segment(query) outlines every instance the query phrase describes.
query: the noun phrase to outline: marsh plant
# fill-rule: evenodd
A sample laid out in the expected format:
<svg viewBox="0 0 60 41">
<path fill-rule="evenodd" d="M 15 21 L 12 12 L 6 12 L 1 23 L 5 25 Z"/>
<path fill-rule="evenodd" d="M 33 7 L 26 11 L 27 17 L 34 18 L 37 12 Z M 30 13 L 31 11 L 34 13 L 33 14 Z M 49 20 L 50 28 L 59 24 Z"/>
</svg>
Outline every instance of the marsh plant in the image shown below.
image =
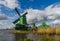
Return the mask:
<svg viewBox="0 0 60 41">
<path fill-rule="evenodd" d="M 33 40 L 25 38 L 24 41 L 33 41 Z"/>
</svg>

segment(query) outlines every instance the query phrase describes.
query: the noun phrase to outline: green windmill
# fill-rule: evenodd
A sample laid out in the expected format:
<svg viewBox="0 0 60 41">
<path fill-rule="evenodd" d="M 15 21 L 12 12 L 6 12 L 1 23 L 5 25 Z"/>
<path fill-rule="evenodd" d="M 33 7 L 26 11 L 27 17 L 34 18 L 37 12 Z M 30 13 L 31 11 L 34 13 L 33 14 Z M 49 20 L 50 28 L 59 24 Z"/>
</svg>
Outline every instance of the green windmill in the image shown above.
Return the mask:
<svg viewBox="0 0 60 41">
<path fill-rule="evenodd" d="M 22 15 L 21 16 L 17 9 L 16 7 L 15 10 L 17 13 L 19 17 L 18 19 L 13 22 L 16 26 L 15 25 L 15 29 L 20 30 L 27 30 L 28 28 L 27 24 L 26 17 L 27 12 L 26 12 Z"/>
</svg>

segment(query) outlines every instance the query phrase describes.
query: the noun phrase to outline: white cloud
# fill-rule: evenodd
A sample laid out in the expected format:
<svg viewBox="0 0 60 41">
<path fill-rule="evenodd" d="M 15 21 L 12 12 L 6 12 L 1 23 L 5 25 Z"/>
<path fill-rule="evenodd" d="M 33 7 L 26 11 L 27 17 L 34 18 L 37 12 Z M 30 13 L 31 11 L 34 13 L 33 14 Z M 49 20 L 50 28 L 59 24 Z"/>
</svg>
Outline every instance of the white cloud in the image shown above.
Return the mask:
<svg viewBox="0 0 60 41">
<path fill-rule="evenodd" d="M 6 15 L 0 12 L 0 29 L 11 29 L 15 27 L 15 25 L 11 22 L 14 20 L 12 19 L 17 17 L 14 17 L 13 18 Z M 6 18 L 6 16 L 7 16 L 7 17 Z"/>
<path fill-rule="evenodd" d="M 49 6 L 44 9 L 44 10 L 32 9 L 31 8 L 26 10 L 28 12 L 27 17 L 27 23 L 35 23 L 33 22 L 41 21 L 42 19 L 42 21 L 46 19 L 46 20 L 55 20 L 59 18 L 60 18 L 60 5 L 58 4 L 53 4 Z M 58 25 L 60 23 L 59 21 Z M 54 22 L 56 21 L 52 21 Z M 51 22 L 50 21 L 50 23 L 51 23 Z"/>
<path fill-rule="evenodd" d="M 45 13 L 46 13 L 48 17 L 47 16 L 48 20 L 51 19 L 55 21 L 49 23 L 49 22 L 47 23 L 54 27 L 60 27 L 60 3 L 56 3 L 58 4 L 53 4 L 49 6 L 46 8 L 45 9 Z M 59 19 L 59 20 L 58 21 L 58 19 Z"/>
<path fill-rule="evenodd" d="M 0 29 L 14 29 L 15 25 L 11 22 L 14 20 L 10 19 L 6 19 L 8 20 L 0 20 Z"/>
<path fill-rule="evenodd" d="M 16 16 L 11 17 L 4 14 L 0 8 L 0 30 L 1 29 L 10 29 L 14 27 L 15 26 L 12 22 L 14 21 L 15 18 L 16 20 Z M 17 7 L 18 8 L 20 8 L 17 0 L 0 0 L 0 6 L 1 8 L 1 4 L 2 5 L 8 8 L 13 9 Z"/>
<path fill-rule="evenodd" d="M 15 25 L 12 23 L 8 21 L 10 20 L 0 20 L 0 29 L 14 29 Z M 8 24 L 8 22 L 9 22 L 9 23 Z"/>
<path fill-rule="evenodd" d="M 46 10 L 44 11 L 47 15 L 49 20 L 50 19 L 55 19 L 60 18 L 60 8 L 58 4 L 57 3 L 54 7 L 54 5 L 55 4 L 51 5 L 44 9 Z"/>
<path fill-rule="evenodd" d="M 60 20 L 55 20 L 49 23 L 48 21 L 48 25 L 49 24 L 53 27 L 60 27 Z"/>
<path fill-rule="evenodd" d="M 18 9 L 19 7 L 19 5 L 17 0 L 0 0 L 0 29 L 10 29 L 14 27 L 15 25 L 12 23 L 14 17 L 14 20 L 16 17 L 15 16 L 13 17 L 10 17 L 6 15 L 2 12 L 1 5 L 2 5 L 8 8 L 13 9 L 17 7 Z"/>
<path fill-rule="evenodd" d="M 60 24 L 60 20 L 54 20 L 56 21 L 52 22 L 54 24 Z"/>
<path fill-rule="evenodd" d="M 42 10 L 32 9 L 27 9 L 26 11 L 29 13 L 25 16 L 27 16 L 27 22 L 28 24 L 37 22 L 38 21 L 43 20 L 43 16 L 45 15 Z"/>
<path fill-rule="evenodd" d="M 0 0 L 0 5 L 3 5 L 11 9 L 13 9 L 17 7 L 18 7 L 18 1 L 16 0 Z"/>
</svg>

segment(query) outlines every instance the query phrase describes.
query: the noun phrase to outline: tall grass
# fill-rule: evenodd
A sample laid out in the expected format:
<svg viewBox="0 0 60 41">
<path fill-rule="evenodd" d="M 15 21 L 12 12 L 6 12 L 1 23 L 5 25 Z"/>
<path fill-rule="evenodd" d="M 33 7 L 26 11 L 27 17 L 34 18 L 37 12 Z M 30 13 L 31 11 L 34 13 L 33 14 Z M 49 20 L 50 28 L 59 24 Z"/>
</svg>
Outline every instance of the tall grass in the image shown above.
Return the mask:
<svg viewBox="0 0 60 41">
<path fill-rule="evenodd" d="M 48 28 L 44 29 L 40 28 L 37 30 L 38 33 L 43 34 L 54 34 L 58 35 L 59 34 L 60 36 L 60 28 Z"/>
</svg>

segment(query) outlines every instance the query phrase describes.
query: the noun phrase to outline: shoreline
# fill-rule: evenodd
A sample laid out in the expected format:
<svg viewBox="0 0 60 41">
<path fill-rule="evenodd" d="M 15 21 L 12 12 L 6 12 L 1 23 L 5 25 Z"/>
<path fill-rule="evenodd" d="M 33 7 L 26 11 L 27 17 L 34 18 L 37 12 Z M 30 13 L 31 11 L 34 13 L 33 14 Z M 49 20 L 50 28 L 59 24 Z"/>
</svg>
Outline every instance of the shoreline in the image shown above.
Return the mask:
<svg viewBox="0 0 60 41">
<path fill-rule="evenodd" d="M 37 29 L 37 31 L 32 30 L 34 31 L 27 31 L 15 30 L 11 30 L 10 32 L 15 34 L 18 33 L 37 33 L 43 35 L 44 34 L 51 35 L 55 35 L 53 34 L 58 35 L 60 35 L 60 28 L 50 28 L 44 29 L 41 28 Z"/>
</svg>

